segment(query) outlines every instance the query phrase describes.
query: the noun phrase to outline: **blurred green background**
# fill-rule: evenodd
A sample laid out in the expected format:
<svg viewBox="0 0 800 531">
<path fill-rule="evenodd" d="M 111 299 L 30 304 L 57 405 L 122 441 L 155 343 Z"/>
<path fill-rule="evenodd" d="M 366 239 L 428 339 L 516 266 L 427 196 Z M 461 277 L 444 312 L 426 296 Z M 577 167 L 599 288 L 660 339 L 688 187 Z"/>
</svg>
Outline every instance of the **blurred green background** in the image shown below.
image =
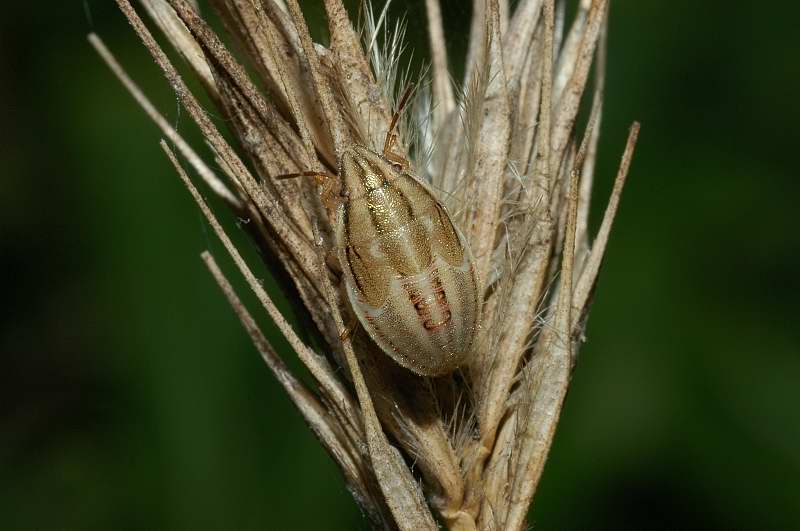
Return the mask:
<svg viewBox="0 0 800 531">
<path fill-rule="evenodd" d="M 8 2 L 0 19 L 0 235 L 4 284 L 0 338 L 0 530 L 337 530 L 366 528 L 337 471 L 268 373 L 197 256 L 205 247 L 223 255 L 158 146 L 159 133 L 92 52 L 84 35 L 97 31 L 161 109 L 199 149 L 204 146 L 112 1 L 72 1 L 38 3 Z M 800 80 L 797 34 L 800 4 L 786 0 L 768 4 L 613 0 L 611 10 L 608 77 L 595 215 L 606 199 L 631 120 L 644 125 L 589 323 L 588 336 L 530 520 L 535 530 L 596 529 L 800 529 L 800 335 L 797 309 L 800 239 L 796 217 L 800 192 L 797 156 Z M 454 0 L 443 3 L 455 63 L 468 27 L 469 8 Z M 410 40 L 424 51 L 424 10 L 417 0 L 393 10 L 411 16 Z M 320 26 L 321 1 L 308 2 L 309 23 Z"/>
</svg>

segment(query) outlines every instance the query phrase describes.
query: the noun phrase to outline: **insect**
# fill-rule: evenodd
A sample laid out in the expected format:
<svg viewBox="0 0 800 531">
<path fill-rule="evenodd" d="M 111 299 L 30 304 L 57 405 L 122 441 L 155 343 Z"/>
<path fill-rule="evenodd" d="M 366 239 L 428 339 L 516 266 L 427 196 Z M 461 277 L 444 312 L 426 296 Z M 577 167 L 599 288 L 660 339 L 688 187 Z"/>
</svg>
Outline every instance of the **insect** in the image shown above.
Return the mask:
<svg viewBox="0 0 800 531">
<path fill-rule="evenodd" d="M 373 341 L 399 364 L 420 375 L 435 376 L 451 372 L 466 362 L 472 352 L 481 313 L 479 282 L 468 243 L 430 188 L 407 170 L 408 163 L 390 150 L 395 138 L 392 133 L 407 96 L 406 92 L 392 120 L 382 154 L 357 144 L 345 149 L 340 158 L 339 173 L 341 185 L 336 218 L 335 235 L 338 258 L 342 269 L 349 300 L 356 316 Z"/>
</svg>

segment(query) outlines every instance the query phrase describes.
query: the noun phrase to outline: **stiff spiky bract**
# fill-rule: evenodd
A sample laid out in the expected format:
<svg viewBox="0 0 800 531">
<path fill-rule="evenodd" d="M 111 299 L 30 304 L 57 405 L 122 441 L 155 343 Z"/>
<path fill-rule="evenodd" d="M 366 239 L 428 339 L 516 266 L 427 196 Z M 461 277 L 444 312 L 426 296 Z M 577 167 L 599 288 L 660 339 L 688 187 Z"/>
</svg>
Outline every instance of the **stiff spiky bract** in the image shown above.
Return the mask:
<svg viewBox="0 0 800 531">
<path fill-rule="evenodd" d="M 287 369 L 208 252 L 202 257 L 272 372 L 338 466 L 350 491 L 375 529 L 437 529 L 437 520 L 450 529 L 522 529 L 553 437 L 638 132 L 634 123 L 600 230 L 591 238 L 587 223 L 602 107 L 608 0 L 581 0 L 573 19 L 566 20 L 563 0 L 520 0 L 512 11 L 506 0 L 474 0 L 464 80 L 454 84 L 449 72 L 439 1 L 426 0 L 431 64 L 394 136 L 395 95 L 408 83 L 397 67 L 403 46 L 402 25 L 388 32 L 385 9 L 377 18 L 367 6 L 365 27 L 357 30 L 340 0 L 324 0 L 330 43 L 314 44 L 297 0 L 210 0 L 214 15 L 203 13 L 189 0 L 140 0 L 138 10 L 127 0 L 116 1 L 204 136 L 215 157 L 213 166 L 202 159 L 156 110 L 94 34 L 89 40 L 164 134 L 162 147 L 263 307 L 313 377 L 313 389 L 303 384 Z M 344 335 L 360 301 L 346 292 L 358 280 L 334 248 L 342 224 L 312 179 L 285 179 L 290 174 L 324 176 L 341 191 L 342 156 L 360 150 L 374 154 L 384 174 L 403 175 L 424 187 L 427 209 L 406 208 L 407 221 L 388 216 L 396 233 L 416 232 L 425 244 L 411 253 L 408 241 L 399 247 L 412 261 L 431 249 L 453 250 L 453 233 L 469 252 L 477 316 L 467 355 L 435 378 L 420 376 L 397 365 L 363 327 Z M 246 226 L 265 257 L 265 264 L 287 281 L 283 287 L 307 316 L 323 348 L 314 351 L 282 316 L 179 163 L 178 154 L 187 161 L 206 188 L 222 198 L 235 215 L 252 221 Z M 448 298 L 457 284 L 429 272 L 417 294 L 401 286 L 386 298 L 409 298 L 421 323 L 441 333 L 448 312 L 464 317 Z M 179 73 L 141 18 L 145 12 L 186 61 L 190 74 Z M 353 230 L 374 258 L 401 251 L 377 244 L 368 221 Z M 216 109 L 203 109 L 182 75 L 197 75 Z M 435 229 L 437 204 L 455 227 L 448 243 Z M 209 115 L 222 114 L 237 144 L 230 145 Z M 579 109 L 592 92 L 586 131 L 578 132 Z M 207 16 L 220 16 L 228 33 L 218 36 L 207 23 Z M 358 270 L 362 281 L 376 271 L 368 267 Z M 587 86 L 594 64 L 593 87 Z"/>
</svg>

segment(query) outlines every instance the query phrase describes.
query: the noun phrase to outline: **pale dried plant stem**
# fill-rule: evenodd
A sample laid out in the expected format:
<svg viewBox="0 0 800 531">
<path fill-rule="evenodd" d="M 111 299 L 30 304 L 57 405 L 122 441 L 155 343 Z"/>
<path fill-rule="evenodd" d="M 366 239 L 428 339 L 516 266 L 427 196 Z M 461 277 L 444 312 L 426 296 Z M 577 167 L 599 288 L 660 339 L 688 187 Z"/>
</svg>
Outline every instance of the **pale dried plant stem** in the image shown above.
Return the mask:
<svg viewBox="0 0 800 531">
<path fill-rule="evenodd" d="M 139 0 L 142 5 L 161 30 L 167 37 L 175 49 L 179 51 L 184 58 L 190 65 L 195 74 L 200 78 L 209 94 L 218 101 L 219 95 L 212 71 L 206 61 L 202 50 L 189 33 L 188 29 L 177 16 L 167 0 Z M 197 10 L 197 5 L 193 1 L 192 6 Z"/>
<path fill-rule="evenodd" d="M 343 120 L 337 111 L 337 107 L 333 104 L 334 98 L 328 85 L 322 74 L 318 55 L 315 51 L 308 28 L 297 0 L 288 0 L 287 7 L 297 30 L 314 84 L 314 90 L 321 103 L 327 126 L 332 136 L 333 142 L 337 155 L 345 149 L 345 137 Z M 317 171 L 321 168 L 311 168 Z"/>
<path fill-rule="evenodd" d="M 324 5 L 326 12 L 331 40 L 330 50 L 337 57 L 340 62 L 338 73 L 344 77 L 343 81 L 351 100 L 357 103 L 356 108 L 365 118 L 368 122 L 366 129 L 375 136 L 367 140 L 377 141 L 374 145 L 379 145 L 391 115 L 391 111 L 386 101 L 372 93 L 371 88 L 377 88 L 368 60 L 364 56 L 359 37 L 350 22 L 346 9 L 340 0 L 324 0 Z"/>
<path fill-rule="evenodd" d="M 586 25 L 580 44 L 576 49 L 576 60 L 571 67 L 564 66 L 564 70 L 569 68 L 572 72 L 557 102 L 557 109 L 553 126 L 553 135 L 551 139 L 551 149 L 553 153 L 553 162 L 560 165 L 569 140 L 569 136 L 575 122 L 580 106 L 581 99 L 591 68 L 597 43 L 597 39 L 607 12 L 607 0 L 594 0 L 591 4 Z M 555 173 L 550 177 L 555 178 Z"/>
<path fill-rule="evenodd" d="M 270 130 L 274 130 L 283 143 L 289 144 L 286 148 L 286 153 L 296 153 L 298 145 L 300 140 L 289 123 L 283 120 L 265 100 L 250 79 L 245 70 L 229 52 L 216 34 L 212 31 L 189 3 L 185 0 L 169 0 L 179 17 L 189 28 L 192 33 L 202 45 L 214 62 L 228 74 L 235 83 L 235 88 L 240 91 L 244 98 L 254 109 Z M 294 161 L 298 168 L 300 161 Z"/>
<path fill-rule="evenodd" d="M 261 135 L 265 142 L 269 136 L 271 153 L 265 153 L 261 150 L 257 151 L 259 161 L 263 161 L 263 165 L 271 175 L 305 169 L 303 160 L 298 158 L 297 154 L 302 153 L 301 141 L 290 124 L 284 120 L 274 108 L 267 103 L 250 79 L 245 70 L 229 52 L 215 33 L 211 30 L 193 7 L 184 0 L 169 0 L 177 15 L 208 54 L 213 70 L 226 72 L 234 86 L 230 86 L 228 79 L 216 74 L 219 80 L 217 84 L 224 93 L 234 92 L 241 95 L 241 107 L 253 109 L 249 116 L 245 110 L 229 109 L 229 113 L 236 116 L 249 131 L 252 137 L 260 133 L 256 125 L 246 125 L 255 122 L 262 121 L 270 133 Z M 306 240 L 311 239 L 311 226 L 301 202 L 289 200 L 297 194 L 297 182 L 289 187 L 279 187 L 268 179 L 263 187 L 265 197 L 274 204 L 287 205 L 285 221 L 293 233 L 300 235 Z M 281 168 L 269 163 L 269 157 L 277 152 L 283 153 Z M 252 177 L 244 176 L 244 180 L 250 182 Z"/>
<path fill-rule="evenodd" d="M 259 186 L 234 152 L 217 131 L 173 67 L 166 58 L 138 17 L 127 2 L 119 1 L 120 6 L 166 76 L 190 113 L 224 162 L 221 167 L 227 170 L 232 181 L 239 184 L 251 198 L 255 206 L 277 235 L 281 243 L 295 259 L 291 263 L 290 271 L 295 271 L 295 276 L 299 271 L 298 286 L 307 297 L 314 298 L 302 277 L 313 278 L 313 272 L 309 265 L 313 263 L 314 252 L 308 242 L 307 237 L 297 232 L 290 219 L 284 216 L 275 196 L 271 194 L 269 188 Z M 194 14 L 193 8 L 184 5 L 184 14 L 189 15 Z M 190 23 L 196 20 L 190 16 L 185 19 Z M 254 95 L 250 99 L 255 99 L 258 106 L 258 97 Z M 230 66 L 232 61 L 223 61 Z"/>
<path fill-rule="evenodd" d="M 613 223 L 617 212 L 639 134 L 640 125 L 637 121 L 631 127 L 618 171 L 606 209 L 591 250 L 581 274 L 575 287 L 575 298 L 573 302 L 573 331 L 581 332 L 575 328 L 580 326 L 581 319 L 585 318 L 589 300 L 594 289 L 603 259 Z"/>
<path fill-rule="evenodd" d="M 532 367 L 523 374 L 527 382 L 539 384 L 531 388 L 528 418 L 523 423 L 523 432 L 518 439 L 519 450 L 516 456 L 516 465 L 510 490 L 516 496 L 505 519 L 504 529 L 518 529 L 523 528 L 533 495 L 539 482 L 554 434 L 568 386 L 572 365 L 572 342 L 570 338 L 571 325 L 573 269 L 577 218 L 579 181 L 582 154 L 579 155 L 572 173 L 569 188 L 569 211 L 566 234 L 562 255 L 561 275 L 557 306 L 550 326 L 544 328 L 539 338 L 531 363 Z"/>
<path fill-rule="evenodd" d="M 495 356 L 488 371 L 489 376 L 482 389 L 483 395 L 478 402 L 482 408 L 477 415 L 480 420 L 482 453 L 485 459 L 490 455 L 499 423 L 505 411 L 505 405 L 503 397 L 507 396 L 528 339 L 529 329 L 524 323 L 533 323 L 546 272 L 546 257 L 550 253 L 551 223 L 548 212 L 537 207 L 537 191 L 542 197 L 549 198 L 550 168 L 549 158 L 550 118 L 550 104 L 552 61 L 545 59 L 542 63 L 542 74 L 541 121 L 539 127 L 540 162 L 537 167 L 533 190 L 529 191 L 528 206 L 535 225 L 531 246 L 520 264 L 514 288 L 515 292 L 510 298 L 508 314 L 522 321 L 521 325 L 510 329 L 500 343 L 498 351 L 504 354 Z M 544 4 L 545 36 L 543 49 L 552 51 L 553 19 L 553 0 L 546 0 Z M 552 52 L 545 51 L 545 57 L 552 57 Z"/>
<path fill-rule="evenodd" d="M 425 0 L 429 29 L 429 40 L 431 51 L 431 65 L 433 89 L 433 98 L 437 105 L 433 108 L 434 135 L 440 126 L 445 123 L 446 119 L 455 108 L 455 100 L 453 96 L 453 91 L 449 75 L 448 63 L 440 5 L 438 0 Z"/>
<path fill-rule="evenodd" d="M 87 38 L 96 51 L 131 94 L 140 106 L 156 124 L 170 141 L 174 143 L 210 188 L 233 208 L 238 210 L 242 208 L 242 203 L 214 173 L 168 122 L 156 109 L 149 100 L 124 71 L 97 35 L 91 33 Z"/>
<path fill-rule="evenodd" d="M 347 391 L 342 388 L 325 359 L 313 353 L 304 345 L 284 319 L 240 255 L 197 189 L 182 169 L 165 143 L 162 144 L 176 170 L 202 212 L 264 308 L 321 387 L 331 399 L 330 403 L 340 414 L 336 416 L 340 426 L 354 425 L 356 432 L 350 431 L 350 437 L 331 440 L 329 436 L 333 428 L 328 426 L 324 431 L 321 426 L 314 431 L 319 431 L 326 436 L 322 441 L 331 452 L 338 456 L 337 461 L 341 466 L 348 466 L 349 460 L 360 453 L 359 445 L 365 442 L 369 445 L 375 434 L 369 432 L 369 422 L 365 427 L 368 431 L 363 435 L 359 435 L 361 414 L 351 401 Z M 356 479 L 365 484 L 364 471 L 355 466 L 350 466 L 346 471 L 346 477 Z M 422 523 L 414 520 L 414 525 Z M 391 493 L 397 497 L 397 492 Z"/>
<path fill-rule="evenodd" d="M 581 183 L 578 217 L 578 229 L 576 255 L 579 263 L 584 264 L 585 256 L 589 249 L 588 219 L 590 210 L 595 168 L 603 113 L 603 104 L 605 85 L 605 76 L 607 57 L 607 33 L 608 17 L 606 16 L 601 30 L 597 52 L 596 67 L 594 77 L 594 88 L 592 108 L 596 110 L 596 124 L 593 130 L 586 157 Z"/>
<path fill-rule="evenodd" d="M 476 176 L 468 186 L 468 197 L 472 198 L 468 204 L 466 229 L 476 261 L 476 268 L 480 278 L 487 278 L 500 220 L 501 200 L 507 169 L 511 129 L 510 105 L 503 60 L 498 5 L 496 0 L 490 0 L 487 15 L 487 42 L 482 59 L 483 69 L 487 78 L 485 93 L 481 95 L 481 112 L 486 114 L 478 134 L 477 148 L 474 154 L 475 163 L 467 166 L 468 173 Z"/>
<path fill-rule="evenodd" d="M 283 61 L 276 61 L 275 66 L 280 84 L 287 99 L 289 107 L 297 122 L 297 126 L 306 152 L 305 168 L 319 170 L 319 167 L 315 168 L 312 165 L 316 159 L 315 154 L 315 149 L 311 131 L 306 120 L 305 114 L 302 110 L 298 96 L 295 91 L 289 84 L 289 76 L 287 72 L 286 65 Z M 260 26 L 266 35 L 270 52 L 274 57 L 278 57 L 278 49 L 277 38 L 274 27 L 266 20 L 262 10 L 257 9 L 257 13 L 260 21 Z"/>
<path fill-rule="evenodd" d="M 342 466 L 345 479 L 354 478 L 363 482 L 353 487 L 360 490 L 367 488 L 367 482 L 362 480 L 364 471 L 360 468 L 358 461 L 353 460 L 351 456 L 356 449 L 344 446 L 341 441 L 345 438 L 345 434 L 341 433 L 340 425 L 319 401 L 316 396 L 298 381 L 289 371 L 261 331 L 253 318 L 242 303 L 210 253 L 204 252 L 201 256 L 236 314 L 268 367 L 302 414 L 306 422 L 327 450 L 334 454 L 334 460 Z M 167 147 L 165 149 L 175 165 L 179 165 Z"/>
<path fill-rule="evenodd" d="M 489 17 L 487 16 L 488 0 L 472 0 L 472 16 L 465 65 L 466 66 L 463 85 L 468 86 L 480 64 L 480 59 L 486 38 L 487 20 Z"/>
<path fill-rule="evenodd" d="M 304 51 L 293 21 L 284 7 L 280 8 L 273 2 L 257 0 L 240 1 L 235 3 L 235 8 L 225 1 L 215 0 L 218 9 L 235 29 L 234 34 L 246 42 L 267 86 L 272 88 L 276 105 L 287 110 L 287 119 L 294 119 L 305 142 L 305 134 L 310 133 L 314 146 L 329 167 L 335 167 L 337 160 L 329 130 L 326 126 L 326 119 L 315 93 L 307 91 L 307 86 L 313 86 L 313 82 L 304 60 Z M 229 12 L 235 9 L 239 17 L 235 17 Z M 305 166 L 303 170 L 311 169 Z"/>
<path fill-rule="evenodd" d="M 522 0 L 517 7 L 515 15 L 510 24 L 508 30 L 504 35 L 506 46 L 504 46 L 505 58 L 509 68 L 509 80 L 519 80 L 521 75 L 521 69 L 533 61 L 526 60 L 528 55 L 533 55 L 536 50 L 532 47 L 519 44 L 531 42 L 537 29 L 543 0 Z"/>
<path fill-rule="evenodd" d="M 227 143 L 156 42 L 133 8 L 127 0 L 117 0 L 118 5 L 138 34 L 182 102 L 200 128 L 215 151 L 222 157 L 226 164 L 233 172 L 233 180 L 239 183 L 278 235 L 283 243 L 294 256 L 300 265 L 313 263 L 314 251 L 308 239 L 296 233 L 274 197 L 270 196 L 267 189 L 259 185 L 236 153 Z M 313 274 L 309 269 L 303 272 L 313 278 Z"/>
<path fill-rule="evenodd" d="M 279 311 L 261 284 L 240 254 L 197 189 L 171 155 L 172 160 L 181 179 L 187 187 L 199 208 L 254 293 L 262 306 L 315 379 L 325 390 L 328 395 L 334 398 L 336 405 L 343 408 L 342 415 L 358 426 L 359 413 L 346 391 L 335 377 L 334 372 L 324 357 L 318 356 L 305 345 Z M 172 151 L 167 151 L 170 156 Z M 161 145 L 166 148 L 166 144 Z"/>
</svg>

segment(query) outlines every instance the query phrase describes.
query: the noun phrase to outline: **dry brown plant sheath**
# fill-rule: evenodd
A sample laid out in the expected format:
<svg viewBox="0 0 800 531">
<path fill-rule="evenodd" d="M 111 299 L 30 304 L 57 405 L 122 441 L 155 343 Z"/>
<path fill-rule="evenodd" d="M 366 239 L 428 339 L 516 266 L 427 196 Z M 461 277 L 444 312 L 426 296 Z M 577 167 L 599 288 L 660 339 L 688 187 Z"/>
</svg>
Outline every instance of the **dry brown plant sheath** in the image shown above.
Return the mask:
<svg viewBox="0 0 800 531">
<path fill-rule="evenodd" d="M 345 483 L 374 529 L 403 529 L 512 530 L 522 530 L 550 448 L 579 347 L 593 293 L 639 131 L 634 123 L 598 234 L 591 239 L 587 224 L 602 110 L 608 0 L 581 0 L 574 18 L 567 23 L 562 0 L 520 0 L 512 11 L 505 0 L 473 0 L 465 79 L 455 87 L 449 72 L 439 0 L 426 0 L 431 63 L 428 75 L 416 83 L 413 101 L 401 115 L 396 140 L 386 140 L 398 93 L 408 86 L 398 73 L 403 31 L 386 31 L 385 11 L 378 18 L 365 6 L 365 27 L 355 28 L 340 0 L 324 0 L 331 42 L 326 46 L 313 42 L 297 0 L 209 0 L 226 29 L 228 45 L 212 30 L 194 2 L 186 0 L 140 0 L 138 10 L 127 0 L 116 1 L 211 147 L 220 175 L 188 145 L 127 75 L 96 35 L 90 42 L 163 133 L 162 148 L 258 300 L 314 379 L 310 389 L 289 372 L 208 251 L 201 256 L 272 372 L 343 473 Z M 356 144 L 379 152 L 385 142 L 430 187 L 468 242 L 481 285 L 482 320 L 470 362 L 452 374 L 435 378 L 421 377 L 397 365 L 358 328 L 351 334 L 343 333 L 353 319 L 340 268 L 332 252 L 335 218 L 329 195 L 338 188 L 341 154 Z M 222 198 L 236 216 L 249 220 L 248 231 L 264 254 L 266 267 L 286 280 L 285 290 L 308 316 L 325 349 L 314 351 L 282 316 L 177 159 L 175 149 L 210 191 Z M 146 12 L 204 87 L 216 109 L 204 110 L 139 15 Z M 586 131 L 579 135 L 576 125 L 591 73 L 594 84 Z M 230 145 L 209 116 L 212 112 L 223 116 L 238 144 Z M 316 175 L 322 186 L 307 178 L 281 178 L 291 174 Z"/>
</svg>

